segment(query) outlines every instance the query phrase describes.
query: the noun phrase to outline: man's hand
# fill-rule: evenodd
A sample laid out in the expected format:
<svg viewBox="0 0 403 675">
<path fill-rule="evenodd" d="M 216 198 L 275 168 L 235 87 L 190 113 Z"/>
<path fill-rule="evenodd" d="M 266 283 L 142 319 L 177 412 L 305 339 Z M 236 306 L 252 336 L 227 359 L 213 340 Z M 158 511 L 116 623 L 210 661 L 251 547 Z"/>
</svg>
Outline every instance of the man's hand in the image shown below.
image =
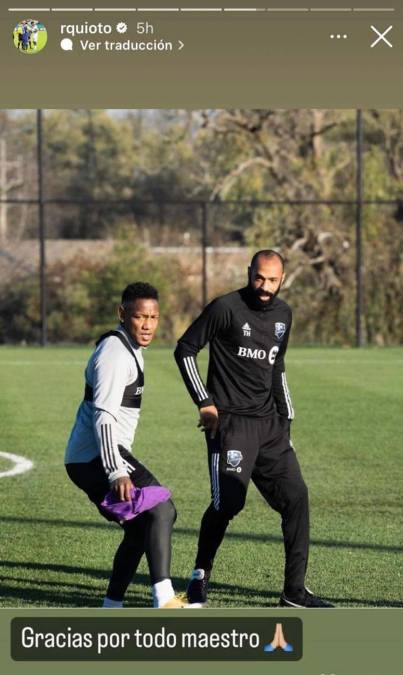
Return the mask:
<svg viewBox="0 0 403 675">
<path fill-rule="evenodd" d="M 112 483 L 111 488 L 119 497 L 120 501 L 130 501 L 131 497 L 130 492 L 133 485 L 129 477 L 127 476 L 123 476 L 118 478 Z"/>
<path fill-rule="evenodd" d="M 214 405 L 204 407 L 200 408 L 200 419 L 198 425 L 203 432 L 210 433 L 210 438 L 214 439 L 217 431 L 219 422 L 218 411 Z"/>
</svg>

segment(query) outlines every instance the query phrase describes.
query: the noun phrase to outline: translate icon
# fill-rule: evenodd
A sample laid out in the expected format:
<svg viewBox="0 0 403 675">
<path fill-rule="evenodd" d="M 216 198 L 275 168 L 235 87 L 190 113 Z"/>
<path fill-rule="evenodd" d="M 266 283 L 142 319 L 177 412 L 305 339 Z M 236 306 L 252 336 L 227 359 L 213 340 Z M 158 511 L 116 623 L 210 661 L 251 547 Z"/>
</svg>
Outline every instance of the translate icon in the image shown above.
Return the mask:
<svg viewBox="0 0 403 675">
<path fill-rule="evenodd" d="M 67 51 L 72 51 L 73 49 L 73 41 L 69 38 L 65 38 L 61 40 L 60 46 L 62 50 Z"/>
</svg>

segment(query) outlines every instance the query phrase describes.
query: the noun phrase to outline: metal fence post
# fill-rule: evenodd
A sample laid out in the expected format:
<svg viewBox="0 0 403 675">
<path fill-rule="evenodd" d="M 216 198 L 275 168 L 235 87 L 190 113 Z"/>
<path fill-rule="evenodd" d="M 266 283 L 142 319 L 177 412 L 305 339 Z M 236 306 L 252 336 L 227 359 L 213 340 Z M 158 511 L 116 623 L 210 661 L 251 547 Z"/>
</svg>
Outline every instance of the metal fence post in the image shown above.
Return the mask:
<svg viewBox="0 0 403 675">
<path fill-rule="evenodd" d="M 356 119 L 356 238 L 356 309 L 355 313 L 356 325 L 356 347 L 363 347 L 363 332 L 362 328 L 363 312 L 363 258 L 362 235 L 363 197 L 363 123 L 362 110 L 358 109 Z"/>
<path fill-rule="evenodd" d="M 208 216 L 207 207 L 207 203 L 203 202 L 200 204 L 201 208 L 201 213 L 202 219 L 201 223 L 202 229 L 201 235 L 202 249 L 202 307 L 204 308 L 207 303 L 208 293 L 208 282 L 207 259 L 208 233 L 208 224 L 207 220 Z"/>
<path fill-rule="evenodd" d="M 38 182 L 38 209 L 39 231 L 40 265 L 39 263 L 40 273 L 40 299 L 41 321 L 41 346 L 45 347 L 47 344 L 47 291 L 46 268 L 46 231 L 45 214 L 43 190 L 43 129 L 42 125 L 43 119 L 42 110 L 38 109 L 37 112 L 37 160 Z"/>
</svg>

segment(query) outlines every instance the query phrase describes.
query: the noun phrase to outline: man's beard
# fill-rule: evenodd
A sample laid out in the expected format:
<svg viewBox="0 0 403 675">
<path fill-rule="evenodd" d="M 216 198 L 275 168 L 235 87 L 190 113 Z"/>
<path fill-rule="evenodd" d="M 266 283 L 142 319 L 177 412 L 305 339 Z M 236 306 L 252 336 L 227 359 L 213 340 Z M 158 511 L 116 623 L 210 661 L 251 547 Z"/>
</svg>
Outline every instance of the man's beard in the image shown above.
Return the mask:
<svg viewBox="0 0 403 675">
<path fill-rule="evenodd" d="M 260 289 L 255 289 L 250 281 L 249 282 L 247 288 L 247 292 L 248 302 L 251 307 L 258 310 L 265 311 L 269 310 L 271 308 L 273 300 L 278 293 L 280 289 L 281 283 L 274 293 L 269 293 L 266 292 L 262 294 Z M 262 295 L 269 299 L 263 300 L 261 296 Z"/>
<path fill-rule="evenodd" d="M 263 292 L 258 289 L 254 289 L 254 291 L 259 299 L 263 302 L 267 303 L 277 294 L 278 290 L 274 294 L 270 292 Z"/>
<path fill-rule="evenodd" d="M 278 285 L 277 289 L 273 292 L 267 292 L 260 289 L 255 289 L 250 282 L 249 286 L 257 301 L 265 305 L 270 303 L 274 297 L 276 297 L 280 290 L 281 284 Z"/>
</svg>

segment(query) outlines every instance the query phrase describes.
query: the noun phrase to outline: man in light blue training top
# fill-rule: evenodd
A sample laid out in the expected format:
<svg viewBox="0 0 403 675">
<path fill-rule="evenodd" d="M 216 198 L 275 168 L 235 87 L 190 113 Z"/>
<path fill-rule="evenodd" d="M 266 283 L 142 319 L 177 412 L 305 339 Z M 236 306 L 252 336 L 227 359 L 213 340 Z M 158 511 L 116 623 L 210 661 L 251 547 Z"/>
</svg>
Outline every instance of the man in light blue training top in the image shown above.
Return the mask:
<svg viewBox="0 0 403 675">
<path fill-rule="evenodd" d="M 172 500 L 164 501 L 128 520 L 122 520 L 102 505 L 110 490 L 122 502 L 131 500 L 133 486 L 145 489 L 160 485 L 152 473 L 130 453 L 139 418 L 144 382 L 144 366 L 142 350 L 150 344 L 157 328 L 159 317 L 158 291 L 149 284 L 138 282 L 129 285 L 123 292 L 119 313 L 120 324 L 116 329 L 101 336 L 87 366 L 85 373 L 85 391 L 67 447 L 65 457 L 66 470 L 71 480 L 86 493 L 105 518 L 119 522 L 124 530 L 123 539 L 115 554 L 113 568 L 103 607 L 122 607 L 124 595 L 136 571 L 142 555 L 146 554 L 150 572 L 154 607 L 181 608 L 185 604 L 175 596 L 170 576 L 171 536 L 176 514 Z"/>
</svg>

